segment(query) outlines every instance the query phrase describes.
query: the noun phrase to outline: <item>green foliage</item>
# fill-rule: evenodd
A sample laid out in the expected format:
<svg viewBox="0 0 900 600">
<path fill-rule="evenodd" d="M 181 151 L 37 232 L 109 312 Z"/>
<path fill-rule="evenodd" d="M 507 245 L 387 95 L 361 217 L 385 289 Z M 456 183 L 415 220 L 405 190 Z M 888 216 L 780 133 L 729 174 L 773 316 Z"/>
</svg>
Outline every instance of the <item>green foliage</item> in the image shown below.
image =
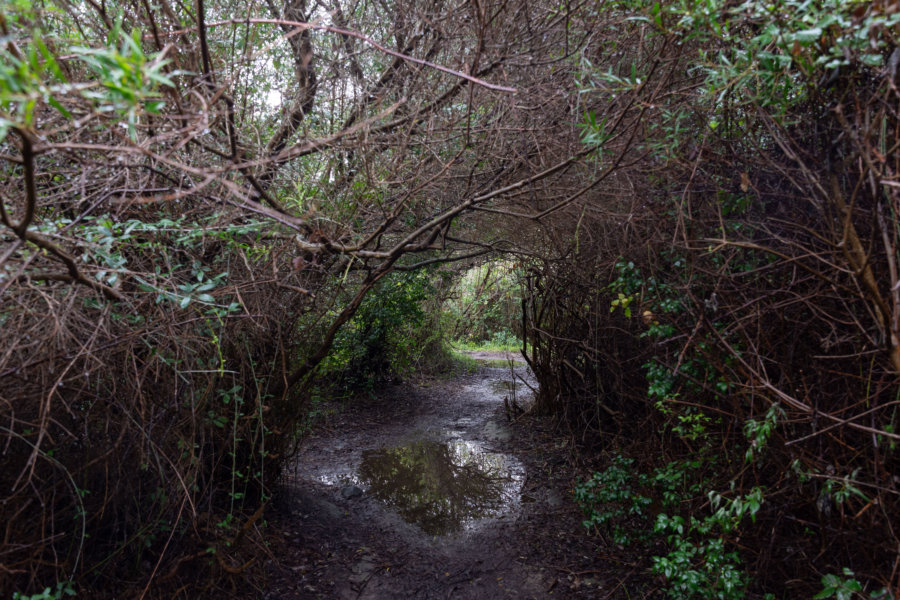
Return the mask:
<svg viewBox="0 0 900 600">
<path fill-rule="evenodd" d="M 883 435 L 878 435 L 878 443 L 887 449 L 885 450 L 890 453 L 895 452 L 898 446 L 898 443 L 895 438 L 891 438 L 885 439 Z M 897 432 L 893 421 L 896 420 L 897 412 L 895 408 L 892 418 L 892 422 L 886 424 L 882 426 L 882 430 L 892 434 Z"/>
<path fill-rule="evenodd" d="M 701 519 L 659 514 L 654 529 L 655 533 L 667 535 L 670 551 L 664 556 L 653 557 L 653 570 L 666 578 L 668 586 L 667 591 L 669 597 L 679 600 L 697 599 L 736 600 L 744 597 L 748 578 L 742 571 L 740 558 L 737 553 L 726 549 L 726 535 L 736 535 L 743 519 L 748 516 L 754 521 L 763 499 L 762 490 L 755 487 L 749 494 L 726 500 L 716 492 L 709 492 L 708 496 L 714 513 Z"/>
<path fill-rule="evenodd" d="M 447 371 L 455 373 L 457 372 L 472 373 L 477 372 L 482 365 L 482 363 L 469 355 L 458 352 L 452 352 L 451 355 L 453 363 L 452 368 Z"/>
<path fill-rule="evenodd" d="M 849 475 L 839 479 L 831 478 L 827 479 L 824 486 L 823 493 L 827 497 L 831 497 L 838 506 L 845 504 L 851 497 L 855 496 L 867 504 L 872 500 L 856 486 L 852 483 L 857 479 L 860 469 L 857 468 Z"/>
<path fill-rule="evenodd" d="M 698 458 L 671 461 L 662 466 L 655 469 L 652 478 L 652 485 L 661 499 L 662 508 L 669 511 L 678 510 L 687 499 L 700 497 L 710 482 L 703 470 L 704 465 L 714 465 L 716 456 Z"/>
<path fill-rule="evenodd" d="M 41 38 L 40 33 L 34 32 L 33 40 L 24 56 L 20 56 L 11 52 L 6 45 L 0 52 L 0 142 L 4 139 L 11 126 L 30 127 L 33 121 L 35 109 L 39 101 L 47 102 L 67 118 L 71 116 L 69 112 L 55 97 L 61 91 L 59 86 L 65 84 L 66 80 L 55 58 Z M 57 84 L 51 83 L 55 79 Z"/>
<path fill-rule="evenodd" d="M 853 571 L 844 567 L 843 572 L 844 578 L 834 574 L 828 574 L 823 577 L 821 581 L 824 589 L 815 595 L 813 599 L 835 598 L 838 600 L 850 600 L 856 593 L 865 598 L 861 584 L 853 576 Z"/>
<path fill-rule="evenodd" d="M 366 298 L 355 315 L 339 333 L 329 356 L 323 364 L 323 374 L 339 374 L 346 389 L 371 389 L 376 381 L 408 370 L 416 359 L 420 344 L 416 344 L 416 338 L 424 333 L 421 328 L 427 316 L 421 303 L 434 291 L 429 274 L 423 270 L 408 272 L 395 272 L 386 278 Z"/>
<path fill-rule="evenodd" d="M 519 340 L 515 333 L 521 320 L 520 283 L 520 267 L 509 261 L 495 261 L 471 268 L 453 281 L 451 289 L 443 306 L 443 323 L 450 338 L 457 344 L 474 343 L 481 347 L 483 342 L 489 342 L 493 346 L 519 346 Z"/>
<path fill-rule="evenodd" d="M 464 350 L 471 351 L 495 351 L 499 352 L 508 351 L 515 351 L 520 347 L 522 342 L 517 335 L 507 330 L 498 330 L 493 332 L 489 339 L 481 341 L 476 341 L 458 340 L 453 343 L 454 347 Z"/>
<path fill-rule="evenodd" d="M 686 265 L 683 257 L 673 252 L 661 252 L 652 274 L 646 275 L 631 261 L 621 258 L 615 263 L 615 279 L 605 287 L 610 297 L 610 313 L 621 307 L 626 318 L 639 314 L 646 328 L 640 337 L 654 341 L 659 353 L 643 365 L 647 386 L 647 394 L 657 410 L 667 417 L 667 428 L 681 438 L 690 442 L 705 441 L 716 420 L 703 409 L 702 399 L 719 400 L 728 398 L 735 390 L 732 375 L 738 356 L 718 351 L 721 339 L 727 339 L 732 350 L 740 351 L 741 341 L 726 329 L 725 323 L 711 318 L 696 324 L 688 342 L 675 352 L 664 353 L 674 347 L 669 342 L 684 337 L 675 324 L 696 321 L 698 311 L 712 317 L 718 311 L 715 292 L 697 306 L 690 306 L 680 289 L 703 289 L 702 282 Z M 742 273 L 749 267 L 746 261 L 734 260 L 721 267 Z M 774 426 L 774 422 L 762 426 L 758 433 L 768 436 Z M 682 395 L 691 398 L 690 402 L 682 402 Z M 706 321 L 710 327 L 701 328 Z"/>
<path fill-rule="evenodd" d="M 784 412 L 778 404 L 773 404 L 767 412 L 763 420 L 748 419 L 744 425 L 744 433 L 749 443 L 748 448 L 745 454 L 745 461 L 749 463 L 764 449 L 777 424 L 779 418 L 784 417 Z"/>
<path fill-rule="evenodd" d="M 692 343 L 677 359 L 677 369 L 668 366 L 660 356 L 644 364 L 648 395 L 658 410 L 668 417 L 668 426 L 677 436 L 690 441 L 702 440 L 706 435 L 713 420 L 695 405 L 682 405 L 679 400 L 682 389 L 695 396 L 710 387 L 714 393 L 727 394 L 730 388 L 728 380 L 708 358 L 711 346 L 710 342 L 701 338 Z M 673 255 L 662 255 L 665 267 L 658 268 L 658 275 L 645 276 L 635 263 L 621 258 L 615 263 L 616 277 L 606 288 L 613 298 L 610 303 L 610 312 L 622 307 L 626 318 L 633 316 L 632 304 L 636 304 L 647 329 L 642 335 L 661 344 L 675 336 L 676 330 L 673 324 L 686 313 L 686 307 L 676 288 L 684 284 L 688 275 L 681 257 Z M 734 359 L 726 356 L 723 361 L 727 363 Z"/>
<path fill-rule="evenodd" d="M 667 595 L 678 600 L 699 599 L 736 600 L 744 597 L 748 579 L 742 569 L 739 555 L 728 548 L 730 538 L 739 536 L 741 524 L 748 516 L 753 521 L 763 501 L 762 489 L 756 487 L 747 494 L 728 499 L 713 490 L 705 494 L 714 513 L 699 518 L 683 512 L 688 503 L 703 494 L 703 490 L 709 483 L 703 473 L 704 460 L 672 461 L 648 474 L 635 470 L 635 460 L 616 455 L 607 469 L 576 485 L 575 498 L 587 517 L 583 524 L 588 529 L 601 528 L 611 534 L 614 542 L 624 546 L 636 541 L 646 544 L 662 537 L 667 545 L 668 553 L 653 558 L 653 571 L 667 578 Z M 651 528 L 651 506 L 659 507 Z"/>
<path fill-rule="evenodd" d="M 185 309 L 192 303 L 202 306 L 206 315 L 223 316 L 239 309 L 239 304 L 216 292 L 223 289 L 228 282 L 228 272 L 220 271 L 196 258 L 185 260 L 185 256 L 201 251 L 206 243 L 213 241 L 222 242 L 225 250 L 250 251 L 253 247 L 252 242 L 261 240 L 263 226 L 261 222 L 216 224 L 217 216 L 201 221 L 189 221 L 184 218 L 173 219 L 166 217 L 153 221 L 134 219 L 119 221 L 110 215 L 83 216 L 76 220 L 64 217 L 45 220 L 33 229 L 50 236 L 68 233 L 80 241 L 80 261 L 94 266 L 93 278 L 110 286 L 116 286 L 124 275 L 133 275 L 141 292 L 155 294 L 155 304 L 166 303 Z M 135 274 L 130 267 L 133 262 L 145 264 L 149 258 L 155 271 Z"/>
<path fill-rule="evenodd" d="M 612 465 L 602 472 L 595 472 L 591 478 L 575 486 L 575 499 L 587 517 L 583 524 L 588 529 L 602 527 L 611 533 L 616 544 L 627 545 L 631 543 L 634 535 L 644 538 L 642 529 L 648 519 L 647 510 L 653 500 L 638 493 L 638 489 L 645 488 L 649 483 L 649 476 L 633 471 L 634 460 L 617 455 L 613 457 Z"/>
<path fill-rule="evenodd" d="M 730 480 L 763 482 L 782 511 L 815 504 L 823 520 L 840 511 L 840 516 L 820 531 L 822 549 L 803 556 L 852 557 L 851 543 L 879 543 L 866 557 L 883 569 L 896 542 L 888 509 L 873 515 L 886 466 L 895 463 L 896 391 L 891 384 L 877 392 L 872 382 L 896 369 L 881 349 L 866 355 L 867 335 L 883 327 L 858 321 L 868 308 L 865 294 L 888 298 L 886 275 L 893 267 L 897 245 L 875 232 L 871 215 L 884 211 L 879 231 L 896 231 L 896 216 L 885 191 L 896 175 L 880 166 L 891 160 L 895 114 L 885 107 L 895 100 L 900 16 L 889 4 L 838 0 L 686 1 L 627 0 L 602 5 L 620 28 L 576 72 L 584 145 L 590 146 L 612 126 L 599 120 L 631 102 L 641 123 L 638 145 L 620 149 L 623 162 L 643 151 L 651 157 L 632 172 L 641 185 L 621 210 L 630 219 L 584 221 L 607 236 L 596 247 L 596 261 L 557 273 L 548 268 L 536 289 L 541 293 L 554 284 L 601 296 L 589 330 L 574 316 L 548 327 L 535 316 L 533 327 L 573 342 L 549 341 L 547 380 L 560 377 L 553 353 L 567 358 L 584 381 L 582 365 L 597 365 L 615 372 L 600 383 L 574 384 L 556 414 L 579 413 L 575 395 L 628 398 L 616 432 L 640 441 L 659 432 L 665 451 L 718 452 L 723 472 L 715 490 Z M 659 533 L 668 535 L 669 550 L 656 561 L 674 597 L 742 597 L 748 588 L 735 547 L 739 524 L 755 516 L 762 495 L 742 489 L 707 517 L 664 509 Z M 642 523 L 633 506 L 656 492 L 646 475 L 623 473 L 615 464 L 575 490 L 592 526 L 606 527 L 617 541 Z M 635 382 L 617 370 L 641 355 L 649 402 L 658 409 L 660 428 L 635 433 Z M 846 249 L 850 236 L 864 239 L 855 267 L 878 279 L 870 292 L 841 292 L 804 279 L 803 271 L 834 281 L 854 274 Z M 830 413 L 844 440 L 860 442 L 825 452 L 817 418 Z M 786 485 L 782 466 L 802 455 L 804 486 Z M 847 415 L 858 412 L 871 417 L 871 439 L 864 440 Z M 640 329 L 640 318 L 646 327 L 630 348 L 622 332 Z M 774 523 L 766 523 L 765 536 L 791 536 Z M 759 547 L 759 566 L 782 555 Z M 573 210 L 567 225 L 577 231 L 585 213 Z M 850 585 L 834 575 L 825 585 L 833 591 Z M 795 552 L 790 561 L 805 569 L 809 562 Z M 646 219 L 646 229 L 631 228 L 632 218 Z M 611 266 L 610 247 L 625 253 Z M 585 206 L 614 209 L 605 199 Z M 834 214 L 844 215 L 844 226 L 833 226 Z M 618 225 L 628 229 L 620 238 L 610 233 Z M 596 284 L 613 266 L 608 285 Z M 883 330 L 877 342 L 884 345 L 889 333 Z M 735 517 L 723 521 L 722 506 Z M 844 597 L 861 592 L 859 583 Z"/>
<path fill-rule="evenodd" d="M 170 61 L 162 57 L 162 53 L 148 55 L 142 50 L 140 30 L 135 28 L 129 34 L 124 31 L 120 19 L 109 32 L 106 46 L 101 48 L 73 46 L 66 52 L 81 60 L 94 75 L 92 83 L 69 85 L 57 60 L 40 31 L 34 30 L 32 39 L 23 52 L 14 52 L 6 45 L 0 53 L 0 142 L 5 137 L 10 127 L 30 128 L 33 124 L 35 109 L 39 102 L 46 102 L 67 119 L 72 119 L 73 115 L 61 102 L 64 96 L 74 94 L 94 103 L 97 110 L 102 113 L 112 112 L 124 116 L 131 139 L 137 138 L 136 126 L 142 113 L 158 114 L 165 104 L 157 92 L 160 86 L 174 87 L 174 83 L 163 70 Z"/>
<path fill-rule="evenodd" d="M 94 90 L 91 85 L 82 92 L 83 96 L 96 102 L 99 111 L 114 111 L 125 116 L 130 136 L 135 140 L 137 136 L 135 127 L 142 112 L 153 114 L 159 113 L 164 103 L 155 90 L 161 85 L 173 88 L 174 84 L 164 73 L 164 68 L 170 61 L 159 54 L 148 56 L 141 47 L 141 31 L 135 27 L 130 35 L 123 31 L 121 21 L 117 21 L 109 33 L 106 48 L 92 48 L 78 47 L 71 49 L 91 70 L 103 90 Z"/>
<path fill-rule="evenodd" d="M 617 292 L 617 297 L 610 302 L 610 312 L 614 312 L 616 308 L 621 308 L 626 316 L 630 318 L 632 316 L 631 303 L 635 300 L 636 296 L 632 295 L 627 296 L 621 292 Z"/>
<path fill-rule="evenodd" d="M 493 332 L 489 342 L 491 346 L 509 349 L 516 348 L 522 343 L 515 334 L 508 330 L 498 330 Z"/>
<path fill-rule="evenodd" d="M 816 600 L 831 598 L 838 600 L 851 600 L 855 597 L 868 600 L 892 600 L 896 597 L 886 587 L 871 593 L 865 592 L 862 585 L 854 576 L 854 572 L 848 568 L 843 568 L 843 577 L 835 574 L 828 574 L 822 577 L 821 582 L 824 589 L 812 597 Z"/>
<path fill-rule="evenodd" d="M 704 481 L 699 475 L 704 460 L 672 461 L 648 474 L 637 471 L 634 467 L 635 460 L 616 454 L 612 459 L 612 464 L 603 471 L 594 473 L 591 478 L 575 486 L 575 499 L 587 517 L 583 524 L 588 529 L 599 527 L 611 533 L 615 543 L 625 546 L 636 540 L 647 541 L 650 537 L 650 515 L 647 510 L 653 502 L 651 496 L 659 498 L 659 506 L 666 510 L 678 509 L 685 500 L 702 493 Z"/>
<path fill-rule="evenodd" d="M 22 594 L 18 592 L 13 592 L 12 600 L 62 600 L 66 597 L 77 596 L 71 581 L 57 583 L 55 589 L 47 587 L 39 593 L 28 595 Z"/>
<path fill-rule="evenodd" d="M 775 118 L 782 119 L 817 93 L 837 69 L 850 66 L 868 68 L 884 66 L 884 52 L 893 43 L 895 26 L 900 22 L 900 14 L 856 2 L 837 0 L 810 2 L 795 0 L 728 2 L 724 0 L 704 0 L 697 2 L 659 2 L 651 0 L 625 0 L 614 4 L 631 22 L 643 22 L 651 26 L 652 35 L 672 37 L 695 50 L 687 72 L 704 79 L 704 87 L 697 100 L 705 109 L 704 129 L 683 127 L 689 113 L 682 110 L 661 110 L 662 119 L 650 128 L 677 147 L 684 143 L 685 133 L 736 135 L 746 131 L 754 117 L 747 106 L 762 106 Z M 583 65 L 582 69 L 593 75 L 589 90 L 612 94 L 634 91 L 641 83 L 641 76 L 632 65 L 632 74 L 599 72 L 590 65 Z M 651 140 L 649 145 L 662 155 L 669 146 Z"/>
<path fill-rule="evenodd" d="M 612 135 L 606 132 L 607 118 L 603 118 L 599 122 L 594 111 L 588 111 L 585 115 L 585 121 L 579 125 L 582 130 L 582 144 L 596 149 L 596 154 L 595 161 L 597 165 L 602 164 L 602 157 L 605 152 L 603 147 L 606 142 Z"/>
</svg>

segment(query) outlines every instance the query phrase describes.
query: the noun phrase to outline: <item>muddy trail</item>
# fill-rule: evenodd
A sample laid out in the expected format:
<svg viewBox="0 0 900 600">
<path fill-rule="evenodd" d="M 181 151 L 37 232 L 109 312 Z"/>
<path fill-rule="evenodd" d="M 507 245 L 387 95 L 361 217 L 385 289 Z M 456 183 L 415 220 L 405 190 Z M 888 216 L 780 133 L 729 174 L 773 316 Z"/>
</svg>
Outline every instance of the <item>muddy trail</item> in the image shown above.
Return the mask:
<svg viewBox="0 0 900 600">
<path fill-rule="evenodd" d="M 598 554 L 598 540 L 585 535 L 571 492 L 575 474 L 565 437 L 549 430 L 553 425 L 530 417 L 514 419 L 515 405 L 527 406 L 533 384 L 523 365 L 513 369 L 483 366 L 478 372 L 425 383 L 397 385 L 382 391 L 376 398 L 344 408 L 309 435 L 278 494 L 270 529 L 274 532 L 265 597 L 270 600 L 314 599 L 379 599 L 610 598 L 625 597 L 630 565 Z M 496 356 L 478 356 L 487 365 L 497 365 Z"/>
</svg>

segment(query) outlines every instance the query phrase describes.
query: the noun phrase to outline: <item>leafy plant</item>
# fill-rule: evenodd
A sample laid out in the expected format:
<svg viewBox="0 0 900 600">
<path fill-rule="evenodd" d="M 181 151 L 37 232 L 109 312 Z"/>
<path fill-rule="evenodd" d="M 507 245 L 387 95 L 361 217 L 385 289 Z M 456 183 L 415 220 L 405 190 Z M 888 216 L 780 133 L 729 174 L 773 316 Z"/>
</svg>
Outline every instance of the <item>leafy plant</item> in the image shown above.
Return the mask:
<svg viewBox="0 0 900 600">
<path fill-rule="evenodd" d="M 716 492 L 710 492 L 708 496 L 714 513 L 701 519 L 663 514 L 658 515 L 654 531 L 659 534 L 666 534 L 671 550 L 664 556 L 653 557 L 653 571 L 666 577 L 668 596 L 678 600 L 700 599 L 737 600 L 744 597 L 748 579 L 742 568 L 739 554 L 727 550 L 726 535 L 735 533 L 743 519 L 749 516 L 753 521 L 763 501 L 762 489 L 754 488 L 749 494 L 726 500 Z"/>
<path fill-rule="evenodd" d="M 137 138 L 136 126 L 141 113 L 159 114 L 164 102 L 155 91 L 160 85 L 174 88 L 174 83 L 164 72 L 164 68 L 170 61 L 161 57 L 162 53 L 149 56 L 142 50 L 140 29 L 134 28 L 128 35 L 122 28 L 122 23 L 119 19 L 110 30 L 105 48 L 76 47 L 72 50 L 93 72 L 102 89 L 97 91 L 90 85 L 82 91 L 83 96 L 97 102 L 101 111 L 113 111 L 126 115 L 128 132 L 133 140 Z"/>
<path fill-rule="evenodd" d="M 345 387 L 357 389 L 371 389 L 375 382 L 389 375 L 401 373 L 411 366 L 418 346 L 410 341 L 418 334 L 426 316 L 422 304 L 431 289 L 430 275 L 424 271 L 396 273 L 388 277 L 366 298 L 353 318 L 338 335 L 331 353 L 323 366 L 326 373 L 339 374 Z"/>
<path fill-rule="evenodd" d="M 93 73 L 96 78 L 94 82 L 76 85 L 69 84 L 54 53 L 43 39 L 43 34 L 36 30 L 24 54 L 5 47 L 0 54 L 0 142 L 4 139 L 10 127 L 32 127 L 35 110 L 39 102 L 46 102 L 67 119 L 72 119 L 73 115 L 63 102 L 67 95 L 76 94 L 95 103 L 100 112 L 113 112 L 125 115 L 130 136 L 136 140 L 136 127 L 141 113 L 158 114 L 165 104 L 157 92 L 159 86 L 173 87 L 174 83 L 163 69 L 169 62 L 162 54 L 148 55 L 141 48 L 141 31 L 135 27 L 129 35 L 122 30 L 122 21 L 118 19 L 109 32 L 106 47 L 98 48 L 75 46 L 69 49 L 70 54 L 80 59 Z"/>
<path fill-rule="evenodd" d="M 599 527 L 606 529 L 611 533 L 616 544 L 629 545 L 635 536 L 646 538 L 645 528 L 648 520 L 647 510 L 652 502 L 651 498 L 641 495 L 637 490 L 648 485 L 650 480 L 645 474 L 635 472 L 633 468 L 634 460 L 617 454 L 608 468 L 601 472 L 595 472 L 591 478 L 575 486 L 575 499 L 587 517 L 583 524 L 588 529 Z"/>
<path fill-rule="evenodd" d="M 13 591 L 12 600 L 62 600 L 66 597 L 77 596 L 72 582 L 70 581 L 56 583 L 55 588 L 47 587 L 39 593 L 28 595 Z"/>
<path fill-rule="evenodd" d="M 768 410 L 763 420 L 758 420 L 750 419 L 745 422 L 744 429 L 745 435 L 749 442 L 748 448 L 745 454 L 745 461 L 750 462 L 764 449 L 777 424 L 779 418 L 784 417 L 784 412 L 778 404 L 773 404 Z"/>
<path fill-rule="evenodd" d="M 634 470 L 634 459 L 616 455 L 607 469 L 576 485 L 575 498 L 587 517 L 583 524 L 588 529 L 601 528 L 611 533 L 616 544 L 627 545 L 634 541 L 649 542 L 656 536 L 663 536 L 668 546 L 668 553 L 653 558 L 653 571 L 667 578 L 667 595 L 678 600 L 698 599 L 737 600 L 744 597 L 748 578 L 742 567 L 739 555 L 728 548 L 731 538 L 738 535 L 742 521 L 748 517 L 753 521 L 763 502 L 763 491 L 756 487 L 747 494 L 728 499 L 713 490 L 705 494 L 714 512 L 701 518 L 680 514 L 686 502 L 700 495 L 708 482 L 701 475 L 702 459 L 672 461 L 648 474 Z M 651 528 L 649 511 L 654 502 L 653 497 L 657 497 L 660 509 Z"/>
<path fill-rule="evenodd" d="M 508 260 L 500 260 L 473 267 L 447 281 L 451 286 L 442 307 L 442 318 L 450 338 L 457 344 L 478 344 L 489 341 L 492 346 L 509 346 L 503 341 L 490 341 L 498 335 L 517 346 L 519 340 L 512 341 L 513 333 L 521 320 L 520 301 L 520 266 Z"/>
<path fill-rule="evenodd" d="M 812 597 L 816 600 L 831 598 L 838 600 L 851 600 L 856 597 L 868 600 L 894 600 L 894 596 L 886 587 L 867 594 L 859 581 L 855 578 L 854 573 L 851 569 L 845 567 L 842 571 L 843 577 L 835 574 L 828 574 L 822 577 L 821 582 L 824 589 Z"/>
</svg>

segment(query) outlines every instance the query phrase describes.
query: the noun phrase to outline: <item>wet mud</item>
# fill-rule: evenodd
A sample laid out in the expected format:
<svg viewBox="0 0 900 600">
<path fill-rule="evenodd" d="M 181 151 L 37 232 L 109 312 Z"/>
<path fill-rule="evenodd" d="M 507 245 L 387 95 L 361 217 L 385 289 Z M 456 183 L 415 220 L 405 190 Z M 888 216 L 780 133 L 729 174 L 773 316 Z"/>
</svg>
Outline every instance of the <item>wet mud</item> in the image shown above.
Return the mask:
<svg viewBox="0 0 900 600">
<path fill-rule="evenodd" d="M 477 373 L 415 385 L 399 385 L 383 391 L 374 399 L 346 407 L 306 439 L 278 494 L 270 526 L 274 534 L 265 599 L 276 600 L 303 598 L 343 599 L 434 598 L 616 598 L 614 577 L 608 581 L 591 575 L 597 570 L 596 544 L 582 532 L 580 514 L 570 498 L 574 473 L 568 461 L 566 445 L 548 433 L 549 423 L 510 421 L 505 408 L 509 400 L 526 407 L 534 384 L 523 365 L 513 368 L 483 368 Z"/>
</svg>

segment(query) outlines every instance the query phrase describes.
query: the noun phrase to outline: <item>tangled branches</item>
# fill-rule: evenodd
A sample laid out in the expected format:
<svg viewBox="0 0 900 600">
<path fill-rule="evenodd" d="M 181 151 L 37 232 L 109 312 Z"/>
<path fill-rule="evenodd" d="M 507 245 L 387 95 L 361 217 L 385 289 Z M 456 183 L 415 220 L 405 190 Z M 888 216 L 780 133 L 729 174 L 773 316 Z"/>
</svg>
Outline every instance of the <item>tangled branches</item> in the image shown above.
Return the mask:
<svg viewBox="0 0 900 600">
<path fill-rule="evenodd" d="M 286 3 L 109 4 L 61 5 L 59 11 L 23 6 L 0 15 L 4 46 L 0 82 L 0 292 L 5 345 L 0 356 L 0 433 L 3 540 L 0 550 L 0 594 L 40 588 L 53 579 L 101 589 L 113 575 L 136 597 L 179 588 L 183 579 L 197 579 L 191 565 L 206 564 L 208 589 L 246 570 L 261 512 L 295 437 L 317 366 L 369 291 L 393 271 L 469 259 L 512 244 L 499 233 L 482 235 L 475 213 L 521 198 L 574 168 L 571 118 L 561 123 L 535 110 L 546 99 L 567 104 L 571 57 L 582 48 L 593 29 L 566 30 L 584 6 L 568 9 L 531 3 L 419 2 L 332 4 L 298 0 Z M 568 141 L 551 149 L 543 146 L 562 131 Z"/>
<path fill-rule="evenodd" d="M 900 498 L 896 477 L 899 286 L 897 282 L 898 185 L 896 60 L 900 55 L 893 30 L 883 26 L 892 13 L 877 3 L 852 12 L 749 3 L 738 9 L 722 5 L 718 14 L 685 16 L 674 9 L 622 9 L 617 47 L 624 47 L 628 61 L 593 55 L 583 71 L 593 112 L 585 126 L 606 152 L 602 164 L 616 163 L 612 184 L 587 192 L 554 216 L 531 212 L 547 229 L 577 233 L 533 265 L 525 311 L 530 358 L 543 390 L 537 408 L 562 415 L 582 440 L 598 429 L 643 449 L 651 442 L 671 460 L 708 453 L 730 467 L 718 475 L 738 496 L 761 484 L 775 500 L 766 505 L 756 541 L 745 531 L 741 540 L 762 589 L 803 595 L 817 590 L 784 587 L 801 568 L 826 573 L 849 567 L 881 587 L 898 588 L 896 516 Z M 817 38 L 799 24 L 828 21 Z M 624 148 L 620 139 L 638 140 Z"/>
</svg>

